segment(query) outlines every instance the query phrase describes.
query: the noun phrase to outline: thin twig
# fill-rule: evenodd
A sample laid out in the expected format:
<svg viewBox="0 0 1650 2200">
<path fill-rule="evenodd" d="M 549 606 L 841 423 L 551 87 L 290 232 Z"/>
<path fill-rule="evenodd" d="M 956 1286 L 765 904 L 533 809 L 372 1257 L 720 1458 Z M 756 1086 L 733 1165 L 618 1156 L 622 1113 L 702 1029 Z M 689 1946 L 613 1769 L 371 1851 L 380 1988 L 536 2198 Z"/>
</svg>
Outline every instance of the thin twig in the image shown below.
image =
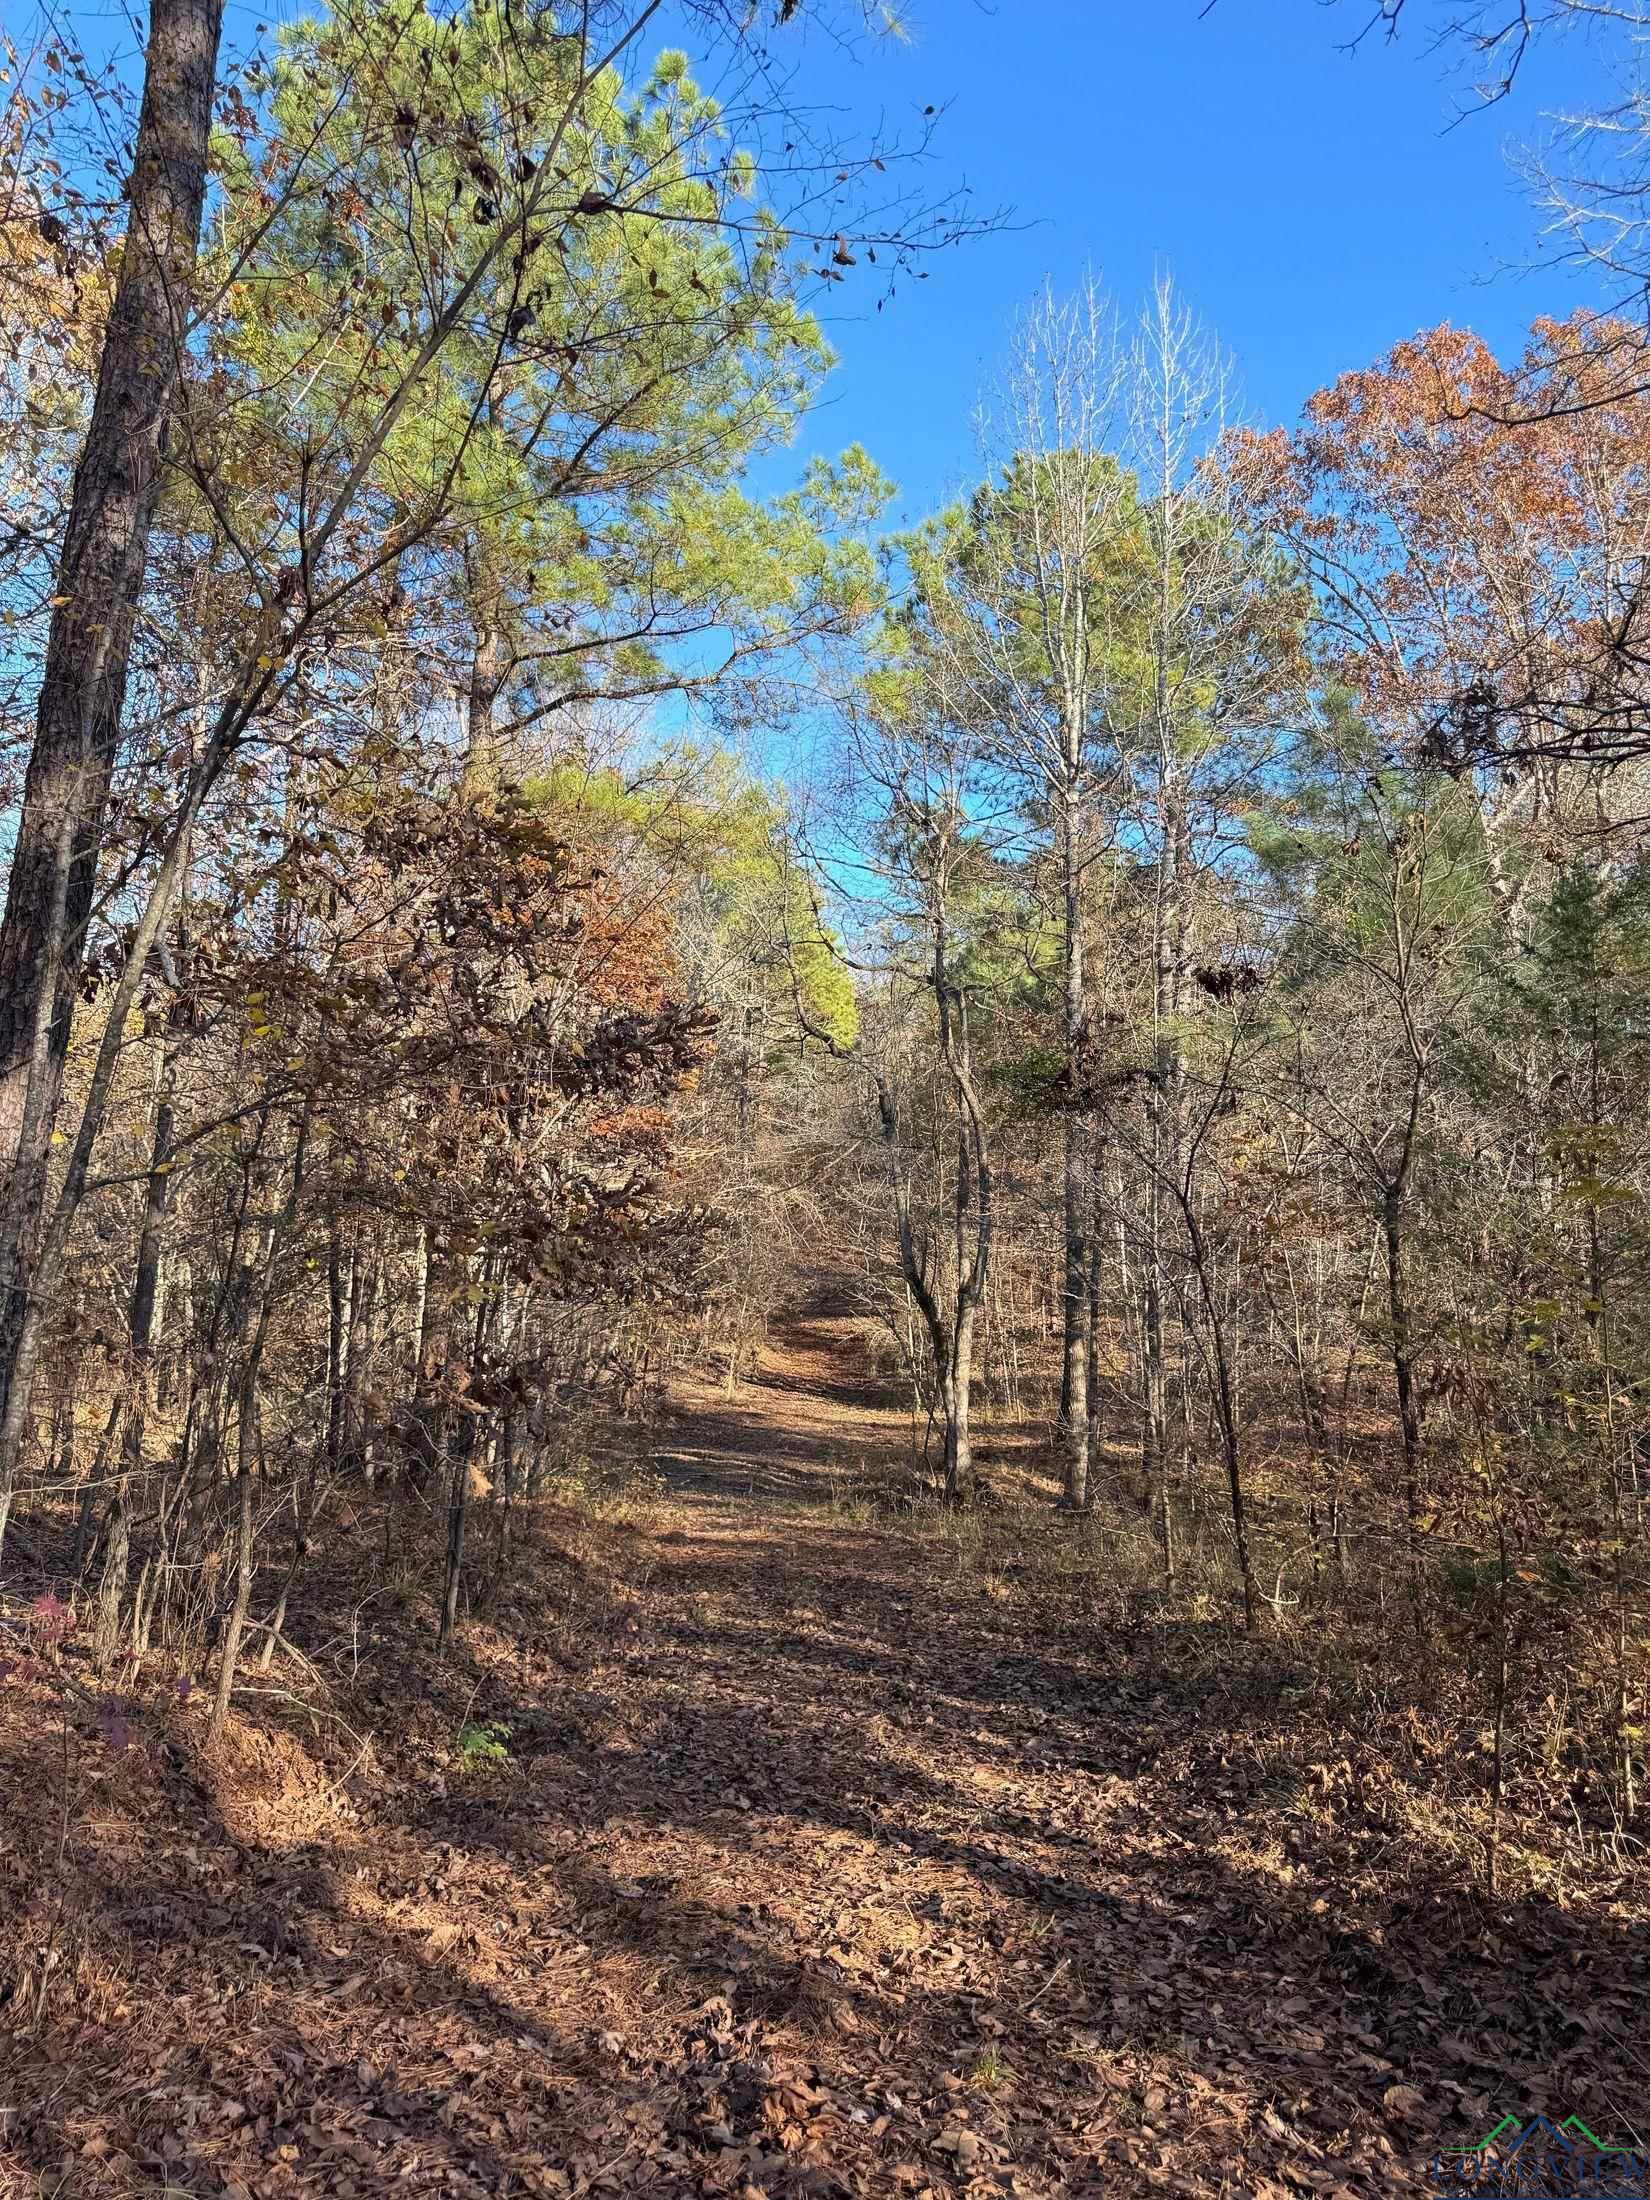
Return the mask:
<svg viewBox="0 0 1650 2200">
<path fill-rule="evenodd" d="M 1070 1966 L 1071 1957 L 1063 1957 L 1055 1967 L 1036 1994 L 1024 2005 L 1027 2010 L 1033 2007 L 1051 1988 L 1056 1981 Z"/>
</svg>

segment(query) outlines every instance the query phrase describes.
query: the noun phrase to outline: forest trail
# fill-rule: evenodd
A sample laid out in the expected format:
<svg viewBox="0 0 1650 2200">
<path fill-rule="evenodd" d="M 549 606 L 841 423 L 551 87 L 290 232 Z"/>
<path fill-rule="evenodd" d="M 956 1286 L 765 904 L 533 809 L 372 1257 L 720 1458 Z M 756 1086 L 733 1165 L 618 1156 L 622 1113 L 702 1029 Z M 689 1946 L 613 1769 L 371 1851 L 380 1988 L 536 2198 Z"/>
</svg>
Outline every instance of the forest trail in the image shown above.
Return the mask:
<svg viewBox="0 0 1650 2200">
<path fill-rule="evenodd" d="M 1069 1522 L 893 1524 L 836 1501 L 860 1465 L 903 1449 L 906 1425 L 880 1392 L 846 1303 L 821 1280 L 781 1324 L 749 1385 L 685 1389 L 655 1448 L 669 1491 L 601 1516 L 545 1506 L 507 1583 L 438 1663 L 422 1605 L 373 1606 L 356 1576 L 319 1577 L 290 1635 L 329 1686 L 323 1715 L 283 1665 L 245 1693 L 242 1722 L 217 1757 L 201 1750 L 199 1699 L 141 1707 L 167 1734 L 159 1753 L 77 1744 L 63 1866 L 42 1874 L 63 1821 L 39 1728 L 0 1698 L 0 1901 L 23 1925 L 14 2041 L 0 2070 L 0 2195 L 120 2200 L 161 2192 L 244 2200 L 581 2195 L 1086 2200 L 1149 2193 L 1364 2196 L 1423 2191 L 1434 2146 L 1469 2144 L 1503 2112 L 1577 2113 L 1606 2135 L 1644 2129 L 1643 1939 L 1633 1924 L 1536 1900 L 1485 1913 L 1460 1893 L 1460 1857 L 1377 1773 L 1329 1705 L 1310 1641 L 1236 1639 L 1225 1622 L 1140 1618 L 1092 1567 L 1072 1567 Z"/>
<path fill-rule="evenodd" d="M 820 1269 L 774 1321 L 750 1376 L 730 1393 L 721 1382 L 679 1382 L 669 1424 L 654 1449 L 654 1459 L 673 1492 L 683 1495 L 817 1504 L 854 1488 L 859 1469 L 909 1455 L 910 1413 L 871 1362 L 866 1320 L 841 1278 Z"/>
</svg>

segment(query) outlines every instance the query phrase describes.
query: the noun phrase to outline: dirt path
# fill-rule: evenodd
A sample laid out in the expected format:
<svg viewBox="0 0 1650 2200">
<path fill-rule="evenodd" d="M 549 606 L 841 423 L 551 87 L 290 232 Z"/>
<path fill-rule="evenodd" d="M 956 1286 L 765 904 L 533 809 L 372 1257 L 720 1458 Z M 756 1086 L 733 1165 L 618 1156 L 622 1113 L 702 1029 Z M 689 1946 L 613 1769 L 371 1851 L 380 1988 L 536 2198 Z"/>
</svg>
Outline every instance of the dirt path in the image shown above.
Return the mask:
<svg viewBox="0 0 1650 2200">
<path fill-rule="evenodd" d="M 910 1414 L 871 1367 L 864 1318 L 839 1280 L 823 1270 L 809 1279 L 792 1309 L 775 1322 L 750 1378 L 729 1394 L 722 1385 L 687 1382 L 677 1386 L 674 1411 L 655 1448 L 655 1459 L 672 1490 L 684 1496 L 816 1505 L 853 1489 L 859 1468 L 909 1456 Z"/>
<path fill-rule="evenodd" d="M 687 1394 L 660 1444 L 671 1495 L 615 1520 L 546 1511 L 509 1589 L 438 1666 L 416 1601 L 400 1613 L 358 1581 L 321 1579 L 294 1636 L 332 1685 L 331 1716 L 376 1736 L 371 1758 L 278 1695 L 252 1699 L 235 1745 L 203 1765 L 193 1704 L 174 1706 L 171 1756 L 81 1745 L 64 1863 L 50 1867 L 59 1820 L 38 1719 L 8 1704 L 0 1904 L 17 1927 L 11 2068 L 0 2072 L 0 2194 L 365 2199 L 370 2195 L 949 2196 L 1423 2192 L 1434 2146 L 1469 2143 L 1506 2111 L 1576 2112 L 1606 2135 L 1645 2128 L 1643 1938 L 1609 1912 L 1527 1901 L 1487 1917 L 1459 1893 L 1459 1863 L 1372 1771 L 1327 1700 L 1311 1642 L 1242 1643 L 1214 1623 L 1126 1618 L 1101 1565 L 1074 1569 L 1051 1519 L 991 1548 L 855 1521 L 827 1502 L 845 1467 L 903 1442 L 903 1424 L 854 1355 L 851 1316 L 823 1289 L 780 1329 L 753 1385 Z M 485 1728 L 497 1758 L 454 1745 Z"/>
</svg>

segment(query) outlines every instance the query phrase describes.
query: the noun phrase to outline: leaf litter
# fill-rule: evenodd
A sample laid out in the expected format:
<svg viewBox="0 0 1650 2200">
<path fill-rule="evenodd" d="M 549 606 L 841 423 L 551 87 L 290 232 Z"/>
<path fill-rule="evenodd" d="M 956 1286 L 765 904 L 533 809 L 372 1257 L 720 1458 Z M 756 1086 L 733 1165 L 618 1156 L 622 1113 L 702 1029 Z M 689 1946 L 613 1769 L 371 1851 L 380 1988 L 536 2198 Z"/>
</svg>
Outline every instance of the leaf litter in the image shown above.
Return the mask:
<svg viewBox="0 0 1650 2200">
<path fill-rule="evenodd" d="M 394 1613 L 336 1559 L 310 1579 L 287 1632 L 332 1689 L 326 1717 L 294 1690 L 251 1695 L 216 1754 L 202 1747 L 209 1691 L 157 1672 L 65 1744 L 66 1811 L 51 1689 L 14 1676 L 0 1690 L 0 2195 L 125 2200 L 160 2192 L 250 2200 L 649 2194 L 771 2200 L 1133 2194 L 1369 2195 L 1424 2191 L 1434 2147 L 1467 2144 L 1501 2111 L 1578 2113 L 1595 2129 L 1639 2137 L 1648 2121 L 1643 1875 L 1627 1864 L 1489 1908 L 1471 1894 L 1456 1845 L 1402 1805 L 1396 1755 L 1315 1704 L 1300 1644 L 1240 1641 L 1223 1623 L 1108 1615 L 1047 1587 L 1018 1596 L 951 1569 L 908 1527 L 846 1519 L 826 1501 L 820 1462 L 847 1443 L 892 1448 L 898 1422 L 841 1385 L 842 1338 L 818 1321 L 777 1342 L 743 1403 L 690 1390 L 671 1435 L 670 1490 L 617 1518 L 539 1506 L 499 1595 L 437 1664 L 421 1606 Z M 503 1758 L 464 1764 L 454 1737 L 482 1716 L 509 1737 Z"/>
</svg>

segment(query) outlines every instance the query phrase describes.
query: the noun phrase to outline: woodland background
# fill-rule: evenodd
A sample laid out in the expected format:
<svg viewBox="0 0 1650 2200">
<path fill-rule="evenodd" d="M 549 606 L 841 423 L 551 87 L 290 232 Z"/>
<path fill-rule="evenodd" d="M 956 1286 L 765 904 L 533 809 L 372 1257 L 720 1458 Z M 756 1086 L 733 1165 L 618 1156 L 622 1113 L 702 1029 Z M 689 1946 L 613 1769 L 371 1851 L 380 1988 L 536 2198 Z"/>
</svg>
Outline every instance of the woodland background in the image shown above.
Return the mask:
<svg viewBox="0 0 1650 2200">
<path fill-rule="evenodd" d="M 1592 265 L 1608 305 L 1535 321 L 1516 359 L 1443 326 L 1345 372 L 1288 428 L 1243 419 L 1227 354 L 1169 282 L 1119 306 L 1091 280 L 1031 297 L 985 399 L 969 494 L 894 534 L 880 457 L 853 446 L 772 497 L 751 488 L 829 374 L 832 300 L 909 312 L 927 262 L 1007 220 L 948 184 L 933 132 L 827 134 L 783 56 L 798 9 L 348 1 L 224 57 L 220 0 L 153 0 L 141 89 L 54 26 L 8 43 L 0 139 L 0 788 L 10 872 L 0 936 L 0 1613 L 22 1753 L 120 1757 L 146 1736 L 227 1764 L 283 1689 L 320 1689 L 313 1617 L 344 1569 L 439 1674 L 548 1578 L 545 1540 L 645 1510 L 682 1395 L 738 1406 L 799 1304 L 826 1321 L 849 1386 L 824 1506 L 912 1537 L 910 1565 L 999 1564 L 1078 1671 L 1089 1625 L 1176 1626 L 1240 1678 L 1268 1641 L 1298 1646 L 1329 1732 L 1402 1764 L 1450 1888 L 1490 1905 L 1542 1895 L 1642 1915 L 1650 1399 L 1649 431 L 1643 106 L 1604 92 L 1537 189 L 1564 254 Z M 1591 8 L 1560 0 L 1514 19 L 1450 18 L 1490 99 Z M 483 1695 L 454 1725 L 457 1761 L 483 1773 L 512 1755 Z M 69 1770 L 54 1845 L 17 1851 L 34 1903 L 69 1867 Z M 45 2024 L 57 1924 L 13 1981 L 14 2008 Z"/>
</svg>

